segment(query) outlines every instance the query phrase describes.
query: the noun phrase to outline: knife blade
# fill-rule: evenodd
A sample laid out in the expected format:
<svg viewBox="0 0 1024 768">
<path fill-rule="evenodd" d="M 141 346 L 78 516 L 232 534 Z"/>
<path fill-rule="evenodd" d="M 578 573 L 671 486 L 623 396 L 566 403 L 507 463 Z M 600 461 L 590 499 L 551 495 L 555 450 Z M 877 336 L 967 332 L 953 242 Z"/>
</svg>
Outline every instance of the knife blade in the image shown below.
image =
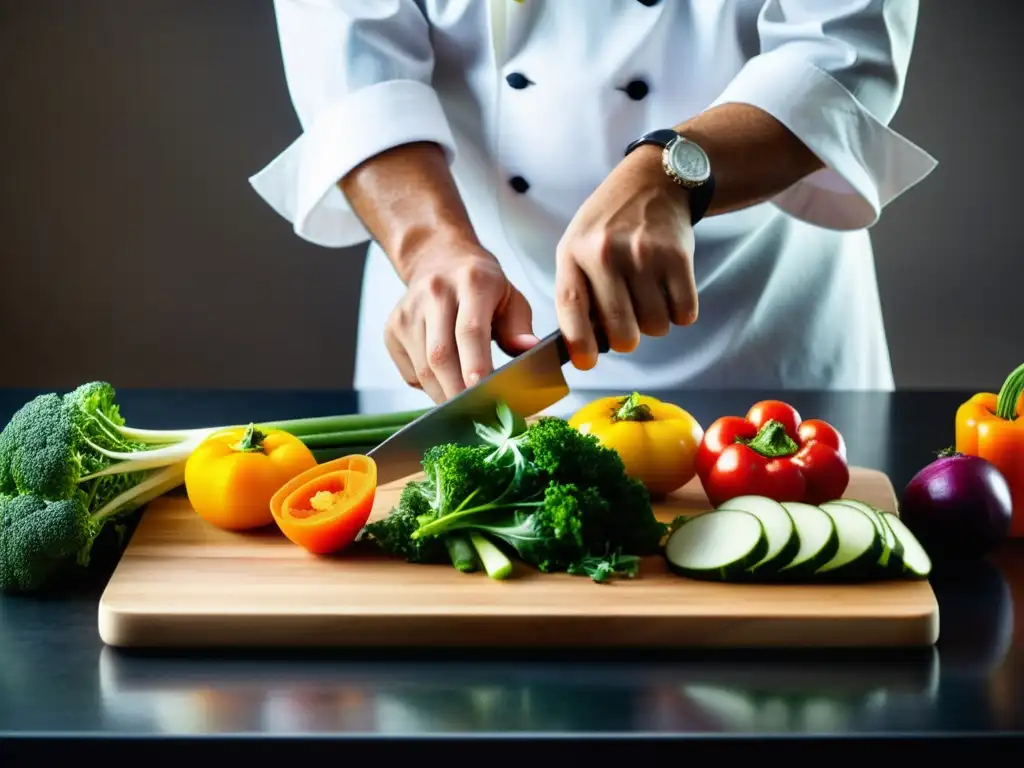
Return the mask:
<svg viewBox="0 0 1024 768">
<path fill-rule="evenodd" d="M 372 449 L 367 453 L 377 464 L 378 484 L 382 485 L 421 472 L 423 454 L 433 446 L 450 442 L 478 444 L 482 441 L 475 432 L 474 420 L 490 424 L 496 420 L 496 406 L 503 401 L 514 413 L 526 419 L 563 400 L 570 391 L 563 372 L 564 365 L 570 361 L 568 349 L 561 331 L 556 330 L 472 386 L 422 415 Z M 608 346 L 603 334 L 598 333 L 599 353 L 608 352 Z"/>
</svg>

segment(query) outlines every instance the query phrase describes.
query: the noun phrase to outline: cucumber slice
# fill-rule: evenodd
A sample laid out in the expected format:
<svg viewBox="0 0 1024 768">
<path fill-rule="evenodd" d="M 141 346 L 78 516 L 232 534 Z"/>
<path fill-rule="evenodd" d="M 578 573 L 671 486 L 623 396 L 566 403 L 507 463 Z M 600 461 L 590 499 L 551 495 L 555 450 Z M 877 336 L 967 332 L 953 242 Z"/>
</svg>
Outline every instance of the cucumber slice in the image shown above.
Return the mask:
<svg viewBox="0 0 1024 768">
<path fill-rule="evenodd" d="M 886 567 L 887 575 L 897 577 L 905 574 L 904 554 L 905 550 L 904 545 L 893 529 L 888 523 L 886 516 L 893 514 L 876 507 L 873 507 L 878 517 L 885 525 L 888 532 L 892 534 L 893 542 L 891 550 Z"/>
<path fill-rule="evenodd" d="M 719 506 L 718 511 L 731 510 L 747 512 L 759 520 L 764 530 L 767 541 L 767 550 L 761 561 L 748 568 L 752 575 L 760 576 L 770 574 L 789 563 L 799 550 L 800 542 L 792 519 L 782 504 L 768 497 L 753 495 L 747 495 L 730 499 Z"/>
<path fill-rule="evenodd" d="M 884 539 L 886 535 L 884 522 L 878 517 L 873 507 L 865 503 L 855 499 L 843 498 L 829 500 L 828 504 L 843 504 L 857 508 L 865 514 L 869 516 L 880 534 Z"/>
<path fill-rule="evenodd" d="M 768 542 L 763 525 L 758 518 L 748 512 L 737 510 L 716 510 L 701 514 L 685 522 L 670 535 L 663 549 L 669 569 L 678 574 L 692 578 L 728 581 L 737 579 L 752 565 L 761 561 L 768 549 Z"/>
<path fill-rule="evenodd" d="M 799 542 L 799 549 L 791 561 L 779 570 L 779 576 L 798 577 L 813 574 L 835 556 L 839 547 L 839 540 L 835 524 L 830 516 L 819 507 L 799 502 L 781 502 L 783 506 L 789 514 L 794 524 Z"/>
<path fill-rule="evenodd" d="M 924 579 L 930 575 L 932 568 L 932 563 L 928 554 L 919 541 L 910 530 L 897 516 L 887 512 L 882 512 L 883 519 L 889 526 L 902 547 L 902 555 L 903 573 L 911 578 Z"/>
<path fill-rule="evenodd" d="M 897 573 L 902 572 L 902 546 L 890 527 L 885 521 L 883 517 L 884 512 L 869 504 L 855 499 L 836 499 L 834 503 L 845 504 L 858 509 L 872 518 L 883 539 L 883 550 L 877 564 L 884 570 L 893 570 Z"/>
<path fill-rule="evenodd" d="M 836 528 L 839 544 L 837 551 L 831 560 L 815 571 L 815 576 L 855 578 L 879 573 L 877 563 L 884 546 L 882 537 L 879 533 L 873 517 L 854 507 L 838 503 L 828 502 L 818 506 L 832 518 Z"/>
</svg>

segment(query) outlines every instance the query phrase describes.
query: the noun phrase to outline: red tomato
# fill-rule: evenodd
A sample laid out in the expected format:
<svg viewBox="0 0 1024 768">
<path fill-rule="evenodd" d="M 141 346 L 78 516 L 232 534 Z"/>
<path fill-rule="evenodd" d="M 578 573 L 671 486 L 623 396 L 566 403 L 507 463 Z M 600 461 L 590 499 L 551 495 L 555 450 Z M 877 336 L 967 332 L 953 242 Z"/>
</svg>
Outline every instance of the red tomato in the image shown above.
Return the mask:
<svg viewBox="0 0 1024 768">
<path fill-rule="evenodd" d="M 698 476 L 704 478 L 718 459 L 718 455 L 727 447 L 736 443 L 736 438 L 751 439 L 757 434 L 757 427 L 742 417 L 734 416 L 725 416 L 716 420 L 706 431 L 697 452 L 696 465 Z"/>
<path fill-rule="evenodd" d="M 840 498 L 848 487 L 850 475 L 844 456 L 835 448 L 823 442 L 808 442 L 787 462 L 799 470 L 806 483 L 805 496 L 802 500 L 810 504 L 819 504 Z"/>
<path fill-rule="evenodd" d="M 815 419 L 810 419 L 801 423 L 798 429 L 799 438 L 798 442 L 802 445 L 813 441 L 827 445 L 836 450 L 843 459 L 847 458 L 845 441 L 840 432 L 834 427 L 823 420 Z"/>
<path fill-rule="evenodd" d="M 746 417 L 758 429 L 770 420 L 774 420 L 782 423 L 788 436 L 794 440 L 798 440 L 798 426 L 801 422 L 800 416 L 796 409 L 784 402 L 777 400 L 765 400 L 754 404 L 749 410 Z"/>
</svg>

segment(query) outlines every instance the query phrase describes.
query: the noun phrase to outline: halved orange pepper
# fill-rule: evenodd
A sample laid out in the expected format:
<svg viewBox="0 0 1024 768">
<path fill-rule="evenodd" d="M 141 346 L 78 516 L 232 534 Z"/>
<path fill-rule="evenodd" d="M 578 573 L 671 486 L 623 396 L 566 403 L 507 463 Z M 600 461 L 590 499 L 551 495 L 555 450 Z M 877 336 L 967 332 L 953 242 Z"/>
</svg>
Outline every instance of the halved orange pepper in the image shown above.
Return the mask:
<svg viewBox="0 0 1024 768">
<path fill-rule="evenodd" d="M 294 543 L 314 554 L 323 555 L 334 553 L 351 544 L 367 521 L 373 506 L 377 484 L 377 465 L 369 456 L 354 454 L 320 464 L 296 476 L 282 486 L 271 499 L 270 506 L 274 520 L 284 535 Z"/>
<path fill-rule="evenodd" d="M 1013 511 L 1009 533 L 1010 537 L 1024 537 L 1024 364 L 1009 375 L 998 393 L 978 393 L 962 404 L 957 410 L 955 424 L 956 452 L 984 458 L 997 467 L 1004 476 L 1010 488 Z"/>
</svg>

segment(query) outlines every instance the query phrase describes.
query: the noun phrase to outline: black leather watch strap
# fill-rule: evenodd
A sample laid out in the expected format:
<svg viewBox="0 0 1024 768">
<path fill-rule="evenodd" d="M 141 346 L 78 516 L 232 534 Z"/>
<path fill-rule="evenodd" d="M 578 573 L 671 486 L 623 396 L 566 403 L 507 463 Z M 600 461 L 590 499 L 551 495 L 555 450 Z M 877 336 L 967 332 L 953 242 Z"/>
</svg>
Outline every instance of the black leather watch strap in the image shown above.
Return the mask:
<svg viewBox="0 0 1024 768">
<path fill-rule="evenodd" d="M 704 218 L 713 198 L 715 190 L 715 180 L 713 172 L 706 182 L 696 187 L 688 188 L 680 186 L 681 190 L 688 191 L 691 215 L 691 225 L 695 225 Z M 664 148 L 675 139 L 682 136 L 673 129 L 658 129 L 644 134 L 633 141 L 626 147 L 625 156 L 629 154 L 642 145 L 651 144 Z"/>
<path fill-rule="evenodd" d="M 654 144 L 664 149 L 667 145 L 680 136 L 677 132 L 672 129 L 659 129 L 644 134 L 633 141 L 627 147 L 625 153 L 627 156 L 638 147 L 647 144 Z"/>
<path fill-rule="evenodd" d="M 714 195 L 715 189 L 715 180 L 713 172 L 702 185 L 687 190 L 689 193 L 689 206 L 691 213 L 691 226 L 696 225 L 706 214 Z"/>
</svg>

